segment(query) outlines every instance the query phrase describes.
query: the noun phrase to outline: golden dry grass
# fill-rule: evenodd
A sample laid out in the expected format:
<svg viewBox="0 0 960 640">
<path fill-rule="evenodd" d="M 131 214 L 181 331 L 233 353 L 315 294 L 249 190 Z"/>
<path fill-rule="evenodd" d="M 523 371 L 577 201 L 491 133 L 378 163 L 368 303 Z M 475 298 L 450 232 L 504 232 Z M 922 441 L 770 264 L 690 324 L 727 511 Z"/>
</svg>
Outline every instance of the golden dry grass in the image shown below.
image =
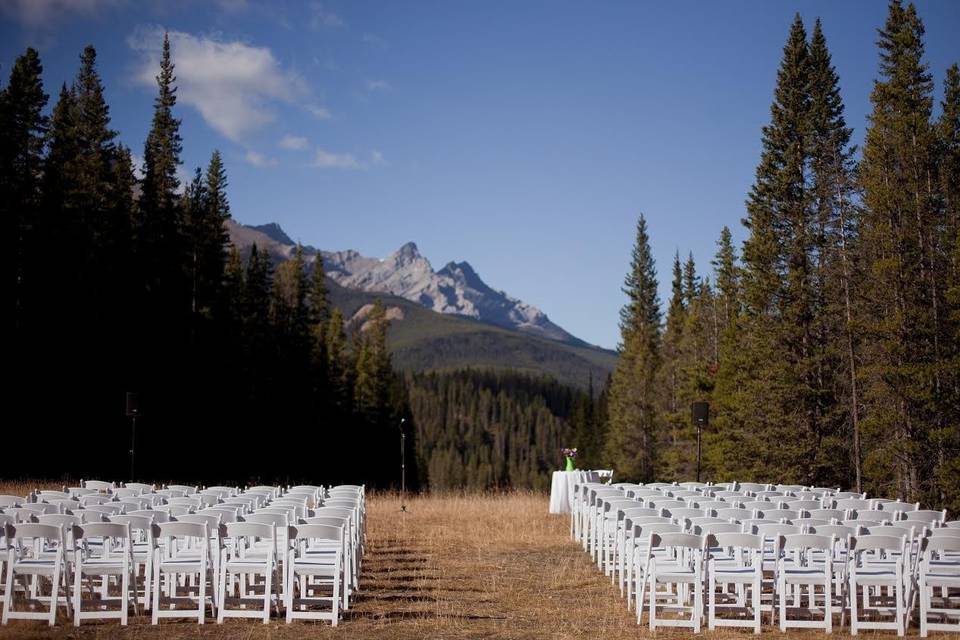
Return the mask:
<svg viewBox="0 0 960 640">
<path fill-rule="evenodd" d="M 397 495 L 372 496 L 368 501 L 369 545 L 363 568 L 361 589 L 337 629 L 326 624 L 298 622 L 288 626 L 279 620 L 266 626 L 252 621 L 231 621 L 223 625 L 170 621 L 153 628 L 147 618 L 135 618 L 125 630 L 114 621 L 85 623 L 79 630 L 65 622 L 52 629 L 37 623 L 17 621 L 0 630 L 0 640 L 19 638 L 126 638 L 166 640 L 185 638 L 290 640 L 303 637 L 358 639 L 485 638 L 633 638 L 650 636 L 644 627 L 638 627 L 609 579 L 603 577 L 579 546 L 569 540 L 569 518 L 547 515 L 547 497 L 542 494 L 517 492 L 508 494 L 423 496 L 408 499 L 408 513 L 401 513 Z M 703 632 L 709 637 L 725 640 L 746 635 L 731 631 Z M 808 640 L 825 637 L 820 632 L 790 632 L 793 640 Z M 693 634 L 683 631 L 659 631 L 656 636 L 691 638 Z M 12 486 L 0 484 L 0 493 L 11 492 Z M 765 637 L 782 635 L 765 627 Z"/>
</svg>

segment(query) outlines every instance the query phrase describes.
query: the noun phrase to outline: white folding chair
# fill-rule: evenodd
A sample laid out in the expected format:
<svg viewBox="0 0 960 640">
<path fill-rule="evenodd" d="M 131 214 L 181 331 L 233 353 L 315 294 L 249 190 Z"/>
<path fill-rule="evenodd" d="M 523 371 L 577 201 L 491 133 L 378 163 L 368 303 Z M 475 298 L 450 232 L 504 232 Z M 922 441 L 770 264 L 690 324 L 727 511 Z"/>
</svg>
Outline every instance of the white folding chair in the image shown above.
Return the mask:
<svg viewBox="0 0 960 640">
<path fill-rule="evenodd" d="M 707 541 L 708 548 L 721 548 L 728 554 L 722 558 L 709 557 L 708 562 L 708 628 L 712 630 L 719 626 L 752 628 L 755 634 L 761 633 L 762 608 L 761 601 L 763 574 L 763 538 L 758 535 L 727 532 L 711 534 Z M 718 608 L 722 612 L 744 613 L 749 617 L 727 618 L 717 617 Z M 732 591 L 726 588 L 731 585 L 736 588 Z"/>
<path fill-rule="evenodd" d="M 823 628 L 828 634 L 832 629 L 833 599 L 832 589 L 833 583 L 833 556 L 835 541 L 833 537 L 813 534 L 780 535 L 778 546 L 780 550 L 777 572 L 777 594 L 779 598 L 779 622 L 781 631 L 785 632 L 788 627 Z M 799 587 L 794 593 L 794 609 L 799 609 L 810 615 L 809 619 L 795 619 L 789 617 L 787 604 L 788 586 Z M 811 552 L 818 552 L 818 557 L 822 558 L 822 564 L 811 561 Z M 807 587 L 806 607 L 802 606 L 803 600 L 803 587 Z M 822 612 L 823 620 L 815 620 L 815 614 Z M 822 609 L 817 606 L 817 599 L 824 601 Z M 816 588 L 822 586 L 822 592 L 818 594 Z"/>
<path fill-rule="evenodd" d="M 949 589 L 960 590 L 960 560 L 957 556 L 960 551 L 960 538 L 949 536 L 923 538 L 921 545 L 921 560 L 919 564 L 918 589 L 920 604 L 920 637 L 927 637 L 929 631 L 939 631 L 956 632 L 960 631 L 960 610 L 957 606 L 956 598 L 949 598 Z M 941 591 L 939 602 L 935 599 L 934 591 L 938 587 Z M 930 622 L 930 616 L 936 616 L 937 622 Z"/>
<path fill-rule="evenodd" d="M 218 582 L 217 611 L 217 622 L 221 624 L 226 617 L 247 618 L 261 618 L 264 624 L 269 624 L 271 605 L 279 612 L 279 601 L 276 593 L 278 585 L 278 563 L 275 525 L 252 522 L 231 522 L 221 526 L 221 536 L 232 543 L 222 547 Z M 258 609 L 245 609 L 249 605 L 259 605 Z M 258 576 L 263 578 L 263 584 L 258 584 L 256 580 Z M 228 605 L 239 605 L 238 609 L 228 608 Z M 262 590 L 262 594 L 256 594 L 258 588 Z"/>
<path fill-rule="evenodd" d="M 288 624 L 295 619 L 315 619 L 330 620 L 333 626 L 338 625 L 340 596 L 339 589 L 342 579 L 342 550 L 343 528 L 324 525 L 295 525 L 288 528 L 286 607 L 286 620 Z M 320 589 L 328 587 L 332 592 L 331 597 L 319 595 Z M 315 610 L 308 607 L 326 604 L 330 607 L 326 610 Z"/>
<path fill-rule="evenodd" d="M 121 625 L 126 626 L 131 600 L 136 611 L 136 597 L 131 598 L 131 588 L 135 581 L 133 572 L 132 541 L 129 525 L 120 523 L 93 523 L 73 526 L 74 553 L 73 570 L 73 609 L 75 626 L 80 626 L 83 619 L 119 618 Z M 101 579 L 100 598 L 81 599 L 85 577 L 87 581 L 88 592 L 95 596 L 94 579 Z M 111 576 L 119 579 L 120 594 L 116 597 L 107 596 Z M 113 600 L 118 601 L 119 610 L 108 609 L 108 603 Z M 96 545 L 86 545 L 87 540 L 96 540 Z M 84 610 L 84 605 L 93 606 L 93 610 Z"/>
<path fill-rule="evenodd" d="M 58 606 L 63 603 L 69 615 L 71 608 L 67 585 L 69 581 L 68 567 L 65 561 L 65 538 L 61 526 L 35 523 L 5 524 L 7 547 L 6 579 L 3 597 L 2 625 L 13 619 L 47 620 L 50 626 L 55 625 Z M 14 610 L 15 593 L 21 593 L 28 610 Z M 30 584 L 24 584 L 22 590 L 14 592 L 14 582 L 17 578 L 32 579 Z M 42 579 L 48 579 L 50 586 L 50 596 L 42 595 Z M 40 552 L 44 549 L 54 549 L 52 556 Z M 45 612 L 36 609 L 45 603 L 49 606 Z"/>
<path fill-rule="evenodd" d="M 851 538 L 848 584 L 848 596 L 850 611 L 850 635 L 856 635 L 860 629 L 894 629 L 899 637 L 905 634 L 907 620 L 908 586 L 911 579 L 906 536 L 862 535 Z M 893 614 L 893 621 L 878 620 L 882 616 Z M 860 620 L 860 613 L 871 615 L 872 620 Z M 892 606 L 889 601 L 892 594 L 893 598 Z"/>
<path fill-rule="evenodd" d="M 649 585 L 649 629 L 655 632 L 658 626 L 681 627 L 690 627 L 694 633 L 699 633 L 703 614 L 703 590 L 705 541 L 703 537 L 687 533 L 652 534 L 649 546 L 667 549 L 667 554 L 651 557 L 647 581 Z M 689 619 L 658 617 L 658 609 L 665 609 L 680 613 L 689 612 Z"/>
<path fill-rule="evenodd" d="M 154 559 L 152 593 L 153 597 L 152 614 L 152 624 L 157 625 L 160 617 L 196 617 L 199 624 L 204 624 L 206 607 L 209 602 L 211 615 L 215 614 L 215 583 L 213 565 L 210 558 L 210 533 L 206 522 L 199 523 L 178 521 L 153 525 Z M 186 584 L 178 592 L 180 576 L 196 578 L 196 596 Z M 177 604 L 188 604 L 193 606 L 188 610 L 172 608 Z M 165 596 L 161 598 L 161 583 L 165 580 Z M 160 604 L 164 599 L 171 608 L 161 609 Z"/>
</svg>

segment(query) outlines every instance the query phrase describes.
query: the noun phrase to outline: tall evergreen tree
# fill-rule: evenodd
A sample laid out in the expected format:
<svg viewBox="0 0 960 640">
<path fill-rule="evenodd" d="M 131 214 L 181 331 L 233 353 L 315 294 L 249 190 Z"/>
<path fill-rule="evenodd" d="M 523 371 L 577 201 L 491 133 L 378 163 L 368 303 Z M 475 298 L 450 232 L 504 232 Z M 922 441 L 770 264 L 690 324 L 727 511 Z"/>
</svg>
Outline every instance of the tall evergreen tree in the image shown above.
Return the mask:
<svg viewBox="0 0 960 640">
<path fill-rule="evenodd" d="M 846 126 L 838 79 L 819 18 L 815 25 L 810 44 L 810 186 L 812 214 L 814 225 L 814 289 L 817 314 L 814 318 L 812 336 L 813 366 L 817 407 L 823 425 L 821 447 L 838 447 L 849 452 L 853 470 L 852 485 L 862 491 L 862 459 L 860 429 L 861 402 L 858 375 L 858 332 L 856 328 L 855 283 L 860 281 L 859 268 L 855 262 L 858 213 L 856 202 L 853 149 L 850 144 L 852 129 Z M 850 485 L 846 461 L 823 460 L 818 475 L 821 483 Z"/>
<path fill-rule="evenodd" d="M 12 67 L 8 84 L 0 93 L 0 216 L 3 226 L 4 247 L 2 253 L 10 263 L 4 270 L 5 278 L 4 289 L 12 303 L 12 312 L 7 316 L 15 332 L 23 326 L 25 287 L 33 287 L 29 274 L 25 273 L 31 233 L 35 225 L 39 207 L 42 160 L 48 121 L 43 112 L 49 98 L 41 86 L 43 68 L 36 50 L 29 47 L 23 55 L 19 56 Z"/>
<path fill-rule="evenodd" d="M 182 141 L 179 130 L 180 122 L 173 114 L 176 98 L 174 67 L 171 57 L 169 37 L 164 35 L 160 72 L 157 77 L 158 94 L 155 100 L 152 124 L 145 144 L 142 188 L 137 229 L 138 246 L 146 291 L 156 304 L 162 304 L 167 313 L 178 315 L 188 307 L 189 286 L 183 282 L 182 258 L 187 252 L 184 245 L 182 213 L 178 193 L 180 185 L 176 172 L 181 163 Z"/>
<path fill-rule="evenodd" d="M 763 128 L 763 150 L 754 185 L 748 198 L 745 224 L 751 233 L 744 245 L 744 301 L 747 314 L 741 346 L 746 359 L 749 391 L 755 400 L 737 408 L 744 435 L 746 460 L 752 461 L 755 478 L 776 475 L 794 482 L 811 482 L 821 425 L 816 402 L 816 356 L 813 346 L 813 328 L 817 311 L 810 262 L 814 241 L 805 174 L 809 152 L 809 53 L 804 26 L 798 14 L 792 24 L 778 73 L 770 124 Z"/>
<path fill-rule="evenodd" d="M 864 323 L 869 343 L 864 349 L 864 397 L 872 409 L 862 422 L 864 434 L 864 473 L 869 476 L 868 490 L 885 495 L 894 494 L 909 501 L 931 496 L 930 478 L 940 456 L 931 449 L 929 429 L 942 426 L 943 381 L 937 366 L 942 354 L 942 292 L 936 267 L 936 237 L 941 221 L 932 187 L 936 184 L 935 135 L 931 120 L 933 82 L 924 60 L 923 25 L 912 4 L 905 7 L 897 0 L 891 1 L 885 26 L 879 31 L 880 73 L 871 95 L 872 107 L 860 171 L 865 208 L 861 229 L 866 268 Z"/>
<path fill-rule="evenodd" d="M 661 330 L 661 312 L 657 289 L 656 272 L 645 221 L 641 214 L 637 224 L 636 240 L 633 250 L 630 270 L 626 278 L 624 291 L 629 299 L 620 314 L 621 345 L 619 358 L 611 383 L 608 402 L 609 424 L 606 453 L 614 468 L 627 480 L 648 481 L 654 478 L 656 457 L 657 398 L 656 379 L 660 364 Z"/>
</svg>

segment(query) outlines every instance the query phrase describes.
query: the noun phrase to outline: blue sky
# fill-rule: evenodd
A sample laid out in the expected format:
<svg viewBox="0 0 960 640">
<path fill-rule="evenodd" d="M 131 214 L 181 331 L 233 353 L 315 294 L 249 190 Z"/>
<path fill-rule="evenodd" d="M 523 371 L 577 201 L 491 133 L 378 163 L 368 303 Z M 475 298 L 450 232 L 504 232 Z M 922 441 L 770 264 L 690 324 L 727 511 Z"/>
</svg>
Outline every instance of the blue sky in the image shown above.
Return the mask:
<svg viewBox="0 0 960 640">
<path fill-rule="evenodd" d="M 729 224 L 738 242 L 745 237 L 740 222 L 759 153 L 760 130 L 767 120 L 777 66 L 792 16 L 798 10 L 809 26 L 820 15 L 842 84 L 849 122 L 861 140 L 877 65 L 876 32 L 886 15 L 886 2 L 588 2 L 513 0 L 410 2 L 337 1 L 290 3 L 260 1 L 6 0 L 0 5 L 0 72 L 6 79 L 11 61 L 27 44 L 40 48 L 48 94 L 75 75 L 79 52 L 86 43 L 96 45 L 115 127 L 124 142 L 139 154 L 149 124 L 160 33 L 170 30 L 179 79 L 185 170 L 205 163 L 214 147 L 225 153 L 234 218 L 245 223 L 279 222 L 293 238 L 327 249 L 355 248 L 365 255 L 385 256 L 412 239 L 437 269 L 450 260 L 468 260 L 489 284 L 540 307 L 557 323 L 581 338 L 610 348 L 618 342 L 617 316 L 638 213 L 646 214 L 665 299 L 673 253 L 692 251 L 701 271 L 708 269 L 721 228 Z M 937 81 L 938 101 L 945 67 L 960 59 L 960 1 L 918 1 L 927 29 L 927 59 Z"/>
</svg>

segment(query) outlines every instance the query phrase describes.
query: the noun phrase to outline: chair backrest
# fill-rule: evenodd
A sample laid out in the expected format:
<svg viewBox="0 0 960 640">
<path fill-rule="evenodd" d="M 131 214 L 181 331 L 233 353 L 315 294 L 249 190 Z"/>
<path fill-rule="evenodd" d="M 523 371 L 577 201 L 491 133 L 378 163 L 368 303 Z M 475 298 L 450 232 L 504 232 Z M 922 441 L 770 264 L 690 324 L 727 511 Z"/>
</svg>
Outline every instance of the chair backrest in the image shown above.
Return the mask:
<svg viewBox="0 0 960 640">
<path fill-rule="evenodd" d="M 738 520 L 748 519 L 753 517 L 753 511 L 745 508 L 727 508 L 715 510 L 716 516 L 720 518 Z"/>
<path fill-rule="evenodd" d="M 96 480 L 88 480 L 80 482 L 83 488 L 92 489 L 101 492 L 112 492 L 116 487 L 116 483 Z"/>
<path fill-rule="evenodd" d="M 0 495 L 0 508 L 11 507 L 15 507 L 19 506 L 23 503 L 28 502 L 26 498 L 10 495 Z"/>
<path fill-rule="evenodd" d="M 856 536 L 860 532 L 861 528 L 852 526 L 828 524 L 811 527 L 807 532 L 816 534 L 833 536 L 839 540 L 844 540 L 849 537 Z"/>
<path fill-rule="evenodd" d="M 293 540 L 326 540 L 339 542 L 343 540 L 343 527 L 320 524 L 297 524 L 288 527 L 288 539 Z"/>
<path fill-rule="evenodd" d="M 119 499 L 123 499 L 128 498 L 135 497 L 139 496 L 142 492 L 141 490 L 136 488 L 130 487 L 124 488 L 118 488 L 113 491 L 113 496 Z"/>
<path fill-rule="evenodd" d="M 196 510 L 193 506 L 185 505 L 158 505 L 155 510 L 166 512 L 171 519 L 192 513 Z"/>
<path fill-rule="evenodd" d="M 670 508 L 666 510 L 667 515 L 674 518 L 690 518 L 701 517 L 705 515 L 704 509 L 694 508 Z"/>
<path fill-rule="evenodd" d="M 253 537 L 268 540 L 274 540 L 276 533 L 276 529 L 274 525 L 261 523 L 244 521 L 245 522 L 232 522 L 224 524 L 221 529 L 221 535 L 226 534 L 229 538 L 242 537 Z"/>
<path fill-rule="evenodd" d="M 925 510 L 915 510 L 911 511 L 903 512 L 906 520 L 915 521 L 920 521 L 928 523 L 931 525 L 946 521 L 946 510 L 941 511 Z"/>
<path fill-rule="evenodd" d="M 39 523 L 57 526 L 64 528 L 69 528 L 82 523 L 81 517 L 76 515 L 56 514 L 43 514 L 36 518 Z"/>
<path fill-rule="evenodd" d="M 761 536 L 739 532 L 711 532 L 708 543 L 711 548 L 739 548 L 757 550 L 763 550 L 763 539 Z"/>
<path fill-rule="evenodd" d="M 109 516 L 109 522 L 127 525 L 131 531 L 141 531 L 145 533 L 150 533 L 153 522 L 152 517 L 133 515 L 135 514 L 129 514 L 125 515 Z"/>
<path fill-rule="evenodd" d="M 61 526 L 52 524 L 30 523 L 20 522 L 12 524 L 6 523 L 5 529 L 8 546 L 15 541 L 19 541 L 20 545 L 14 545 L 26 549 L 29 545 L 23 544 L 28 540 L 34 542 L 39 540 L 56 543 L 58 549 L 62 549 L 64 542 L 64 531 Z"/>
<path fill-rule="evenodd" d="M 322 525 L 346 527 L 349 523 L 349 517 L 329 516 L 314 516 L 301 519 L 300 524 L 309 525 L 315 524 Z"/>
<path fill-rule="evenodd" d="M 916 511 L 919 510 L 919 503 L 907 503 L 899 501 L 887 501 L 875 500 L 875 508 L 887 512 L 893 512 L 897 511 L 904 512 Z"/>
<path fill-rule="evenodd" d="M 95 493 L 90 493 L 79 496 L 79 501 L 81 505 L 85 506 L 98 505 L 108 503 L 112 501 L 113 497 L 105 494 Z"/>
<path fill-rule="evenodd" d="M 124 507 L 116 503 L 104 503 L 106 504 L 94 505 L 87 505 L 84 510 L 88 511 L 99 512 L 108 515 L 117 515 L 124 512 Z"/>
<path fill-rule="evenodd" d="M 197 493 L 197 486 L 181 485 L 167 485 L 166 489 L 182 492 L 187 496 L 189 496 Z"/>
<path fill-rule="evenodd" d="M 725 522 L 710 522 L 708 523 L 697 524 L 693 526 L 693 533 L 698 535 L 711 534 L 721 534 L 734 533 L 740 535 L 748 535 L 740 533 L 741 529 L 741 525 L 735 523 Z"/>
<path fill-rule="evenodd" d="M 907 536 L 881 535 L 868 534 L 857 536 L 851 538 L 851 550 L 853 550 L 858 558 L 862 552 L 869 551 L 883 551 L 905 553 L 907 541 Z"/>
<path fill-rule="evenodd" d="M 108 515 L 99 511 L 84 510 L 75 511 L 74 515 L 79 515 L 81 519 L 82 523 L 95 523 L 108 521 Z"/>
<path fill-rule="evenodd" d="M 922 566 L 927 571 L 929 563 L 932 558 L 945 552 L 953 554 L 960 551 L 960 538 L 949 536 L 942 536 L 940 537 L 930 537 L 922 539 L 922 552 L 924 559 Z"/>
<path fill-rule="evenodd" d="M 204 509 L 197 513 L 201 514 L 216 515 L 220 517 L 220 523 L 238 522 L 238 510 L 226 508 L 219 508 L 225 505 L 220 505 L 216 508 L 210 508 Z"/>
<path fill-rule="evenodd" d="M 77 525 L 73 527 L 73 534 L 74 540 L 79 540 L 87 538 L 118 538 L 129 542 L 130 538 L 130 527 L 128 523 L 108 522 L 101 523 L 89 523 L 81 525 Z"/>
<path fill-rule="evenodd" d="M 649 546 L 652 548 L 672 547 L 670 548 L 682 548 L 694 550 L 703 550 L 706 542 L 703 536 L 689 533 L 677 532 L 662 532 L 658 533 L 650 533 Z"/>
<path fill-rule="evenodd" d="M 775 538 L 779 536 L 786 536 L 803 534 L 800 526 L 782 523 L 771 523 L 769 524 L 761 524 L 753 526 L 753 533 L 761 536 L 765 538 Z"/>
<path fill-rule="evenodd" d="M 932 537 L 949 537 L 960 538 L 960 528 L 939 527 L 932 529 L 930 533 Z"/>
<path fill-rule="evenodd" d="M 857 498 L 844 498 L 835 500 L 834 504 L 835 504 L 834 508 L 846 510 L 864 510 L 869 511 L 874 504 L 872 500 Z"/>
<path fill-rule="evenodd" d="M 42 515 L 33 510 L 20 507 L 8 507 L 3 509 L 3 513 L 14 519 L 15 522 L 21 522 L 25 523 L 35 521 L 38 515 Z"/>
<path fill-rule="evenodd" d="M 797 510 L 789 509 L 762 509 L 757 512 L 757 517 L 773 520 L 781 520 L 783 519 L 792 520 L 799 517 L 799 513 Z"/>
<path fill-rule="evenodd" d="M 820 518 L 826 520 L 835 520 L 840 521 L 845 519 L 846 513 L 844 510 L 836 509 L 806 509 L 808 515 L 813 518 Z"/>
<path fill-rule="evenodd" d="M 868 535 L 876 535 L 900 537 L 905 537 L 912 540 L 917 531 L 911 527 L 906 527 L 887 525 L 883 525 L 877 526 L 868 527 Z"/>
<path fill-rule="evenodd" d="M 203 506 L 203 502 L 199 497 L 195 496 L 191 497 L 176 498 L 172 497 L 167 499 L 167 504 L 173 506 L 186 506 L 197 510 Z"/>
<path fill-rule="evenodd" d="M 819 500 L 791 500 L 787 502 L 788 508 L 799 511 L 807 511 L 822 508 L 822 502 Z"/>
<path fill-rule="evenodd" d="M 817 550 L 825 552 L 827 559 L 831 557 L 835 547 L 835 538 L 832 536 L 798 533 L 779 536 L 780 544 L 780 548 L 784 551 L 798 551 Z"/>
<path fill-rule="evenodd" d="M 221 523 L 221 519 L 219 514 L 212 514 L 196 513 L 194 514 L 188 514 L 176 517 L 176 522 L 202 524 L 212 533 L 218 531 Z"/>
<path fill-rule="evenodd" d="M 133 482 L 129 482 L 124 484 L 125 488 L 129 488 L 139 490 L 141 494 L 148 494 L 154 492 L 155 486 L 151 484 L 139 483 Z"/>
<path fill-rule="evenodd" d="M 48 490 L 42 490 L 37 492 L 37 495 L 40 500 L 48 502 L 52 500 L 70 500 L 71 498 L 70 494 L 62 491 Z"/>
<path fill-rule="evenodd" d="M 278 514 L 268 513 L 252 513 L 241 516 L 243 522 L 249 522 L 263 524 L 268 524 L 275 527 L 287 527 L 290 523 L 290 519 L 287 513 Z"/>
<path fill-rule="evenodd" d="M 152 510 L 139 510 L 128 512 L 128 514 L 126 515 L 150 518 L 152 523 L 160 523 L 169 521 L 169 516 L 170 514 L 165 511 L 154 509 Z"/>
</svg>

